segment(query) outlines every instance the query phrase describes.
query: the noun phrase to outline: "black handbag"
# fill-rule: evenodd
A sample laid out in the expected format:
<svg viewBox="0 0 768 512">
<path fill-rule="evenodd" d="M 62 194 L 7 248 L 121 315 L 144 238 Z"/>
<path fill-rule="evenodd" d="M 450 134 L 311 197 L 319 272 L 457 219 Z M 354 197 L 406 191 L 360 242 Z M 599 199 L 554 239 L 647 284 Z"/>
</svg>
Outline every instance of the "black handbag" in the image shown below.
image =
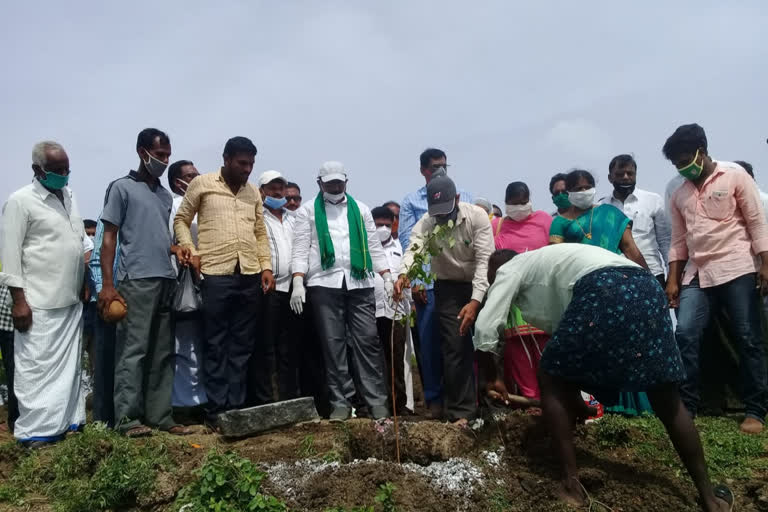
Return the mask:
<svg viewBox="0 0 768 512">
<path fill-rule="evenodd" d="M 177 287 L 173 302 L 173 311 L 177 314 L 187 314 L 194 313 L 202 309 L 202 301 L 199 282 L 195 277 L 192 269 L 188 266 L 182 267 L 177 277 Z"/>
</svg>

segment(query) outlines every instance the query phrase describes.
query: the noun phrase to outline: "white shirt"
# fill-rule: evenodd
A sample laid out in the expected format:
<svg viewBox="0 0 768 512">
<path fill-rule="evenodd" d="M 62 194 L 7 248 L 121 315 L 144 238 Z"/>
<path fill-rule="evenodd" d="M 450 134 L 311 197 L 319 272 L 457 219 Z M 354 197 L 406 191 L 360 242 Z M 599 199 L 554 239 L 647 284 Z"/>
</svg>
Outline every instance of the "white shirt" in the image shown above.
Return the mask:
<svg viewBox="0 0 768 512">
<path fill-rule="evenodd" d="M 173 198 L 171 212 L 169 218 L 169 230 L 174 244 L 178 243 L 174 232 L 174 218 L 184 198 L 184 196 L 179 195 L 174 192 L 171 192 Z M 197 215 L 195 215 L 194 219 L 189 227 L 193 242 L 197 247 L 198 237 Z M 175 271 L 178 272 L 176 257 L 171 253 L 171 263 Z"/>
<path fill-rule="evenodd" d="M 24 290 L 26 300 L 31 307 L 42 309 L 55 309 L 71 306 L 79 302 L 83 284 L 85 267 L 83 256 L 91 242 L 85 234 L 83 223 L 73 192 L 67 187 L 62 188 L 63 202 L 35 179 L 32 183 L 14 192 L 9 198 L 3 209 L 3 226 L 4 240 L 1 259 L 4 268 L 0 274 L 0 284 Z"/>
<path fill-rule="evenodd" d="M 176 238 L 174 232 L 174 219 L 177 212 L 183 201 L 184 197 L 175 193 L 172 193 L 173 199 L 171 213 L 169 217 L 169 229 L 175 244 Z M 189 228 L 190 230 L 193 242 L 197 247 L 198 239 L 198 234 L 197 215 L 195 215 Z"/>
<path fill-rule="evenodd" d="M 387 295 L 384 288 L 384 279 L 378 274 L 374 275 L 375 283 L 376 317 L 384 317 L 390 319 L 394 319 L 394 308 Z M 395 276 L 399 269 L 403 253 L 400 242 L 391 237 L 388 241 L 383 243 L 382 245 L 392 276 Z M 404 299 L 399 304 L 397 319 L 402 318 L 408 314 L 410 310 L 410 305 L 408 301 Z"/>
<path fill-rule="evenodd" d="M 636 188 L 623 203 L 612 194 L 601 199 L 598 203 L 614 205 L 632 220 L 632 237 L 647 263 L 651 272 L 655 275 L 664 274 L 667 262 L 671 238 L 671 227 L 661 196 L 655 193 Z"/>
<path fill-rule="evenodd" d="M 552 334 L 557 330 L 561 318 L 572 298 L 572 289 L 580 278 L 596 270 L 614 267 L 641 267 L 623 256 L 596 246 L 564 243 L 546 246 L 536 250 L 518 255 L 498 269 L 495 281 L 488 291 L 487 302 L 480 312 L 475 326 L 474 345 L 477 350 L 498 352 L 499 329 L 504 327 L 512 303 L 517 306 L 527 322 L 547 333 Z"/>
<path fill-rule="evenodd" d="M 271 254 L 272 270 L 276 283 L 276 290 L 287 293 L 290 289 L 292 277 L 291 268 L 291 257 L 293 245 L 293 229 L 295 221 L 295 217 L 287 214 L 288 210 L 283 209 L 282 222 L 266 208 L 264 208 L 264 217 Z"/>
<path fill-rule="evenodd" d="M 326 201 L 325 206 L 329 232 L 332 240 L 335 254 L 335 261 L 332 267 L 323 271 L 322 267 L 317 232 L 315 225 L 315 213 L 314 200 L 304 204 L 297 212 L 294 230 L 293 251 L 291 261 L 292 272 L 305 274 L 307 286 L 319 286 L 331 288 L 342 288 L 342 283 L 346 283 L 347 289 L 374 288 L 374 277 L 357 280 L 351 278 L 351 270 L 349 228 L 347 218 L 347 202 L 345 198 L 340 204 L 335 205 Z M 384 252 L 375 230 L 375 225 L 369 208 L 361 202 L 357 202 L 368 236 L 368 244 L 374 272 L 389 270 Z"/>
</svg>

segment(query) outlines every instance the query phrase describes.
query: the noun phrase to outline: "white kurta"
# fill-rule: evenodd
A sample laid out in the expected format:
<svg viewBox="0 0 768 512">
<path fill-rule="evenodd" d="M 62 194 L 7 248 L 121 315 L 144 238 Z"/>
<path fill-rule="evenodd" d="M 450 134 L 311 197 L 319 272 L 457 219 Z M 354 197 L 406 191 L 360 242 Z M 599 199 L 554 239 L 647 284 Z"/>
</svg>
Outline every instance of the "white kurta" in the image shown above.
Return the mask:
<svg viewBox="0 0 768 512">
<path fill-rule="evenodd" d="M 42 440 L 47 441 L 55 440 L 67 431 L 85 423 L 85 399 L 81 376 L 82 332 L 82 303 L 77 303 L 70 306 L 53 309 L 32 308 L 32 325 L 26 333 L 14 332 L 14 388 L 19 405 L 20 416 L 15 424 L 14 435 L 20 441 Z"/>
<path fill-rule="evenodd" d="M 85 267 L 83 253 L 91 248 L 85 232 L 73 192 L 66 186 L 61 191 L 61 198 L 35 181 L 11 194 L 6 204 L 2 220 L 4 239 L 2 251 L 3 270 L 0 274 L 0 284 L 22 289 L 32 313 L 31 327 L 24 333 L 14 332 L 14 386 L 19 405 L 19 415 L 14 433 L 18 440 L 55 440 L 68 430 L 85 422 L 84 392 L 81 381 L 82 325 L 82 306 L 80 299 Z"/>
</svg>

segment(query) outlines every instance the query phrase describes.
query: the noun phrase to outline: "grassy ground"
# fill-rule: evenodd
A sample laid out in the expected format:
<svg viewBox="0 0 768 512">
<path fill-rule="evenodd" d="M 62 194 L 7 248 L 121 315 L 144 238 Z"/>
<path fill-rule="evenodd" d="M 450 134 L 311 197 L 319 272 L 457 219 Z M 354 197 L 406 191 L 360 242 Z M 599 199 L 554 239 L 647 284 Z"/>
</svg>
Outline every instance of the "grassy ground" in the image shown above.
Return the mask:
<svg viewBox="0 0 768 512">
<path fill-rule="evenodd" d="M 431 492 L 441 482 L 427 481 L 422 474 L 382 460 L 392 460 L 391 440 L 379 425 L 362 419 L 338 427 L 323 423 L 301 426 L 236 442 L 227 442 L 206 433 L 183 439 L 161 434 L 141 440 L 130 440 L 92 424 L 83 431 L 50 448 L 30 453 L 5 436 L 0 448 L 0 511 L 9 510 L 73 512 L 104 510 L 179 511 L 183 512 L 260 510 L 270 512 L 297 510 L 388 512 L 396 510 L 465 510 L 474 511 L 561 510 L 551 493 L 557 467 L 538 419 L 515 412 L 500 419 L 487 419 L 485 427 L 477 432 L 453 432 L 453 426 L 424 422 L 412 424 L 402 448 L 405 458 L 426 467 L 432 462 L 464 457 L 481 470 L 481 481 L 468 499 L 456 497 L 454 508 L 449 491 Z M 595 498 L 617 510 L 696 510 L 691 486 L 659 421 L 654 418 L 628 419 L 608 415 L 600 421 L 578 428 L 577 442 L 585 486 Z M 737 418 L 697 419 L 713 481 L 728 482 L 737 493 L 741 510 L 768 511 L 768 434 L 749 436 L 738 433 Z M 295 465 L 308 461 L 328 467 L 318 480 L 297 480 L 291 493 L 270 480 L 266 466 L 283 460 Z M 364 466 L 352 461 L 372 456 L 379 459 Z M 488 462 L 488 453 L 502 454 L 497 465 Z M 431 432 L 435 435 L 420 444 L 416 441 Z"/>
</svg>

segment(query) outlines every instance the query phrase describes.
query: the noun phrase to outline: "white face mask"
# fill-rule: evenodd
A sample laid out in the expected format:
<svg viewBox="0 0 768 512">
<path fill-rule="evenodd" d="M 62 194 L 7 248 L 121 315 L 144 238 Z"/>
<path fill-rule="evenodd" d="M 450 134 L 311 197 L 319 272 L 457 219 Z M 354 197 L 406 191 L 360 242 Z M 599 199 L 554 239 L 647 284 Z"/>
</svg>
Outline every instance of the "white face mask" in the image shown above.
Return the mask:
<svg viewBox="0 0 768 512">
<path fill-rule="evenodd" d="M 385 242 L 391 238 L 391 227 L 387 226 L 380 226 L 376 228 L 376 233 L 378 237 L 381 242 Z"/>
<path fill-rule="evenodd" d="M 337 194 L 331 194 L 327 192 L 323 192 L 324 201 L 325 200 L 333 204 L 337 204 L 341 202 L 345 197 L 345 192 L 344 192 Z"/>
<path fill-rule="evenodd" d="M 573 192 L 568 192 L 568 197 L 571 204 L 576 207 L 582 209 L 587 209 L 593 206 L 594 202 L 595 192 L 596 194 L 595 188 L 591 188 L 583 191 Z"/>
<path fill-rule="evenodd" d="M 506 216 L 515 221 L 521 221 L 525 219 L 530 216 L 533 210 L 532 204 L 529 200 L 526 204 L 520 205 L 506 205 Z"/>
</svg>

